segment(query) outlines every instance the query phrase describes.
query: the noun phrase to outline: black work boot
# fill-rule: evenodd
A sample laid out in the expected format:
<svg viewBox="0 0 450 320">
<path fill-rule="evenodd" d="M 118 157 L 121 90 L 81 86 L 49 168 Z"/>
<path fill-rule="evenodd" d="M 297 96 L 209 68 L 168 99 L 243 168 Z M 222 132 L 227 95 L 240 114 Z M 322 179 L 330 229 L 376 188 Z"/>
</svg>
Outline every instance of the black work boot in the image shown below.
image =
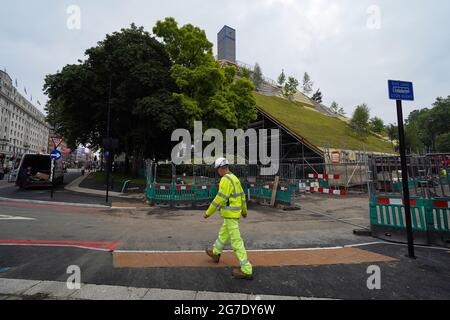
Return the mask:
<svg viewBox="0 0 450 320">
<path fill-rule="evenodd" d="M 212 258 L 212 259 L 215 263 L 219 263 L 221 255 L 218 255 L 214 254 L 214 253 L 213 249 L 208 248 L 207 250 L 206 248 L 206 253 L 208 256 Z"/>
<path fill-rule="evenodd" d="M 243 271 L 239 268 L 235 268 L 232 273 L 233 277 L 237 279 L 252 280 L 253 280 L 253 275 L 249 275 L 242 272 Z"/>
</svg>

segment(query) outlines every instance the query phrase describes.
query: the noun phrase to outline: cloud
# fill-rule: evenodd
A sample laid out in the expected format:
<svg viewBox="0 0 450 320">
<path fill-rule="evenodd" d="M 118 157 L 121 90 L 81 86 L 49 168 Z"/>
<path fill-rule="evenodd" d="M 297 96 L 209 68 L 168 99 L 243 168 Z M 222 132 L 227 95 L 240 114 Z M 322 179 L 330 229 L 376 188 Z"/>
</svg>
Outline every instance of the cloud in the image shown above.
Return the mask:
<svg viewBox="0 0 450 320">
<path fill-rule="evenodd" d="M 210 40 L 215 44 L 218 32 L 224 24 L 237 28 L 237 51 L 238 59 L 251 64 L 259 62 L 265 75 L 275 79 L 283 68 L 290 75 L 300 78 L 306 70 L 311 76 L 317 87 L 321 87 L 326 103 L 337 101 L 350 114 L 357 104 L 366 102 L 374 115 L 380 116 L 388 122 L 394 122 L 396 118 L 393 103 L 387 99 L 387 78 L 415 81 L 417 101 L 405 105 L 405 113 L 414 108 L 430 106 L 437 96 L 449 95 L 450 81 L 450 43 L 446 40 L 450 24 L 447 14 L 450 10 L 450 2 L 435 0 L 432 5 L 416 0 L 407 1 L 369 0 L 249 0 L 206 1 L 200 0 L 181 1 L 173 0 L 159 1 L 131 0 L 126 2 L 117 0 L 38 1 L 17 0 L 2 4 L 2 10 L 15 19 L 1 19 L 0 24 L 0 36 L 2 43 L 0 54 L 0 67 L 6 66 L 12 77 L 17 77 L 42 101 L 46 99 L 41 91 L 44 76 L 62 68 L 66 64 L 82 59 L 85 49 L 94 45 L 107 34 L 128 26 L 134 22 L 150 31 L 157 20 L 171 15 L 181 23 L 192 23 L 205 29 Z M 77 4 L 81 9 L 81 30 L 71 31 L 66 28 L 67 6 Z M 379 6 L 381 17 L 381 29 L 371 30 L 366 26 L 370 15 L 366 10 L 373 5 Z"/>
</svg>

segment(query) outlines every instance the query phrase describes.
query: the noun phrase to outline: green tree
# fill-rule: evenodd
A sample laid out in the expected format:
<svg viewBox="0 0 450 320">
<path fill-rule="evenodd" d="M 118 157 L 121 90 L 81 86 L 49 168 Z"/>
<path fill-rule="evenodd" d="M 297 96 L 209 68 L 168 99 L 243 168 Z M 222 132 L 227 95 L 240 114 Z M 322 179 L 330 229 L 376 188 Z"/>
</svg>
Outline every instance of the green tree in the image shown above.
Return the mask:
<svg viewBox="0 0 450 320">
<path fill-rule="evenodd" d="M 263 74 L 261 68 L 258 63 L 256 63 L 253 71 L 251 79 L 256 88 L 259 89 L 261 85 L 262 85 L 264 81 L 263 78 Z"/>
<path fill-rule="evenodd" d="M 314 94 L 311 99 L 315 101 L 320 104 L 323 100 L 323 96 L 321 91 L 320 90 L 319 88 Z"/>
<path fill-rule="evenodd" d="M 195 120 L 202 120 L 204 129 L 213 128 L 221 129 L 246 127 L 252 121 L 256 119 L 256 103 L 253 93 L 256 87 L 245 77 L 237 77 L 236 67 L 230 66 L 220 66 L 214 59 L 212 51 L 213 44 L 208 40 L 204 31 L 189 24 L 179 27 L 174 18 L 167 18 L 163 21 L 158 21 L 153 31 L 157 37 L 161 38 L 173 63 L 171 74 L 177 86 L 174 96 L 181 105 L 187 117 L 188 124 L 192 127 Z"/>
<path fill-rule="evenodd" d="M 288 77 L 288 79 L 283 89 L 283 95 L 290 100 L 292 100 L 294 96 L 297 91 L 298 85 L 299 87 L 299 82 L 296 78 L 292 77 Z"/>
<path fill-rule="evenodd" d="M 424 147 L 424 145 L 417 134 L 417 128 L 413 125 L 407 125 L 404 127 L 405 133 L 405 147 L 408 153 L 413 154 L 419 154 L 423 151 Z"/>
<path fill-rule="evenodd" d="M 406 122 L 406 126 L 413 126 L 415 130 L 414 134 L 416 134 L 428 151 L 437 151 L 437 138 L 441 135 L 450 132 L 450 114 L 450 96 L 446 98 L 437 98 L 431 109 L 426 108 L 419 110 L 415 110 L 411 112 Z"/>
<path fill-rule="evenodd" d="M 238 76 L 244 78 L 249 79 L 247 80 L 251 80 L 251 70 L 247 68 L 243 67 L 239 67 L 238 72 Z"/>
<path fill-rule="evenodd" d="M 339 109 L 339 105 L 334 101 L 333 101 L 330 107 L 331 111 L 336 112 L 334 113 L 338 113 Z"/>
<path fill-rule="evenodd" d="M 388 137 L 391 141 L 395 141 L 398 140 L 398 127 L 396 125 L 392 124 L 391 124 L 385 127 L 386 134 L 387 132 Z"/>
<path fill-rule="evenodd" d="M 341 107 L 340 107 L 337 113 L 342 116 L 345 116 L 346 114 L 345 110 Z"/>
<path fill-rule="evenodd" d="M 132 24 L 131 27 L 108 35 L 94 47 L 86 50 L 86 60 L 74 65 L 67 65 L 58 73 L 45 77 L 44 89 L 49 98 L 46 108 L 49 123 L 56 128 L 57 133 L 65 137 L 72 149 L 80 144 L 88 145 L 92 148 L 97 149 L 102 147 L 102 140 L 106 137 L 108 96 L 111 91 L 111 136 L 120 140 L 118 152 L 125 152 L 128 162 L 132 157 L 134 170 L 136 173 L 141 160 L 145 157 L 161 158 L 170 154 L 170 145 L 166 143 L 174 129 L 184 124 L 184 114 L 180 106 L 172 96 L 172 92 L 177 88 L 170 74 L 172 63 L 163 45 L 142 28 Z"/>
<path fill-rule="evenodd" d="M 305 71 L 303 79 L 302 90 L 304 94 L 309 95 L 313 90 L 313 86 L 314 84 L 311 79 L 308 73 L 306 72 Z"/>
<path fill-rule="evenodd" d="M 279 75 L 278 80 L 278 82 L 277 80 L 279 86 L 283 87 L 286 81 L 286 76 L 284 72 L 284 70 L 281 71 L 283 72 Z"/>
<path fill-rule="evenodd" d="M 380 134 L 384 132 L 385 125 L 382 119 L 378 117 L 375 117 L 371 119 L 369 124 L 370 126 L 370 130 L 376 133 Z"/>
<path fill-rule="evenodd" d="M 436 141 L 436 151 L 442 153 L 450 153 L 450 132 L 446 132 L 448 133 L 444 133 L 437 136 Z"/>
<path fill-rule="evenodd" d="M 366 104 L 362 104 L 358 106 L 357 106 L 353 114 L 353 116 L 351 120 L 350 125 L 358 134 L 360 136 L 363 138 L 366 138 L 368 134 L 369 128 L 369 123 L 370 111 Z"/>
</svg>

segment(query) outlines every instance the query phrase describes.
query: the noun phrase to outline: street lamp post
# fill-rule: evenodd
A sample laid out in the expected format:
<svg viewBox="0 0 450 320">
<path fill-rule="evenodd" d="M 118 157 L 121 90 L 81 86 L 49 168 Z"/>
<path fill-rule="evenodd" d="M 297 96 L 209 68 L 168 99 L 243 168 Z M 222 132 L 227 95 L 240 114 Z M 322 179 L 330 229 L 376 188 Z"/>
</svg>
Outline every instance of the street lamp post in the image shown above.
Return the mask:
<svg viewBox="0 0 450 320">
<path fill-rule="evenodd" d="M 110 124 L 111 102 L 111 93 L 112 81 L 110 76 L 109 87 L 108 105 L 107 116 L 107 142 L 105 147 L 106 165 L 106 201 L 108 204 L 109 200 L 109 186 L 111 159 L 111 151 L 110 130 Z"/>
</svg>

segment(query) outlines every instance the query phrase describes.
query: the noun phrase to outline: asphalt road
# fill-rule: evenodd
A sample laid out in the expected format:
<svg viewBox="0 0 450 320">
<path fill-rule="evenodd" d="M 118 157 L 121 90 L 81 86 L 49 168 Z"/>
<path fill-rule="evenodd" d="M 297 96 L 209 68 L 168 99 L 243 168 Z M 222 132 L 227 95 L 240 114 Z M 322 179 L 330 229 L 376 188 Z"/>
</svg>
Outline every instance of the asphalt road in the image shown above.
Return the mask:
<svg viewBox="0 0 450 320">
<path fill-rule="evenodd" d="M 450 296 L 450 272 L 448 268 L 450 261 L 449 253 L 444 251 L 421 249 L 417 249 L 418 259 L 413 262 L 404 256 L 404 248 L 386 245 L 376 245 L 367 249 L 390 255 L 399 259 L 399 262 L 385 263 L 377 263 L 381 271 L 381 290 L 369 290 L 366 285 L 368 277 L 367 270 L 370 264 L 335 265 L 323 266 L 301 266 L 277 268 L 269 267 L 254 268 L 255 280 L 251 282 L 234 280 L 231 276 L 231 269 L 205 268 L 163 268 L 141 269 L 113 269 L 111 253 L 78 249 L 33 247 L 0 247 L 0 265 L 10 267 L 9 271 L 0 274 L 0 277 L 36 280 L 67 281 L 69 275 L 65 272 L 70 265 L 78 265 L 81 270 L 81 281 L 85 283 L 168 289 L 279 295 L 343 299 L 437 299 L 448 300 Z"/>
<path fill-rule="evenodd" d="M 105 209 L 82 209 L 78 208 L 28 204 L 23 205 L 0 201 L 0 215 L 6 215 L 30 218 L 35 220 L 7 220 L 0 224 L 0 238 L 9 239 L 59 240 L 122 242 L 120 249 L 127 250 L 202 250 L 215 241 L 219 229 L 223 221 L 218 213 L 207 221 L 202 218 L 203 210 L 173 210 L 153 208 L 135 210 Z M 367 226 L 365 213 L 357 210 L 352 212 L 344 208 L 336 208 L 335 219 L 305 210 L 315 204 L 313 203 L 304 203 L 305 209 L 298 211 L 286 211 L 264 207 L 250 207 L 249 218 L 241 221 L 241 231 L 246 242 L 246 246 L 251 249 L 270 249 L 293 248 L 328 247 L 373 241 L 373 238 L 354 236 L 353 231 L 355 222 Z M 353 205 L 355 201 L 349 201 Z"/>
<path fill-rule="evenodd" d="M 8 183 L 6 178 L 0 181 L 0 197 L 15 199 L 23 199 L 45 201 L 76 203 L 103 205 L 111 205 L 112 202 L 121 201 L 119 198 L 110 198 L 107 204 L 105 197 L 93 195 L 76 193 L 64 189 L 64 186 L 70 183 L 81 175 L 81 173 L 76 171 L 70 171 L 64 175 L 64 184 L 57 186 L 54 191 L 53 200 L 51 197 L 50 188 L 36 188 L 24 190 L 19 189 L 14 183 Z"/>
<path fill-rule="evenodd" d="M 382 290 L 370 290 L 366 287 L 368 263 L 338 265 L 277 267 L 255 267 L 255 281 L 245 282 L 232 279 L 230 275 L 231 270 L 222 268 L 160 268 L 120 269 L 114 268 L 110 252 L 67 247 L 48 247 L 24 245 L 0 245 L 0 269 L 5 268 L 0 277 L 22 279 L 67 281 L 67 266 L 78 265 L 81 269 L 83 283 L 103 284 L 170 289 L 281 295 L 343 299 L 450 299 L 450 250 L 417 248 L 417 261 L 405 258 L 406 248 L 402 246 L 379 244 L 365 247 L 363 249 L 396 258 L 394 262 L 376 263 L 381 269 Z M 213 242 L 222 219 L 217 216 L 205 221 L 201 217 L 202 211 L 171 211 L 156 209 L 148 211 L 131 211 L 87 209 L 33 205 L 2 202 L 0 206 L 0 239 L 4 243 L 20 240 L 72 242 L 81 242 L 87 245 L 93 242 L 116 243 L 115 249 L 142 250 L 201 250 Z M 352 226 L 342 222 L 306 212 L 288 212 L 271 210 L 254 210 L 250 211 L 249 219 L 242 222 L 242 233 L 248 249 L 329 246 L 376 241 L 370 237 L 359 238 L 352 235 Z M 345 210 L 335 213 L 338 218 L 345 221 Z"/>
</svg>

